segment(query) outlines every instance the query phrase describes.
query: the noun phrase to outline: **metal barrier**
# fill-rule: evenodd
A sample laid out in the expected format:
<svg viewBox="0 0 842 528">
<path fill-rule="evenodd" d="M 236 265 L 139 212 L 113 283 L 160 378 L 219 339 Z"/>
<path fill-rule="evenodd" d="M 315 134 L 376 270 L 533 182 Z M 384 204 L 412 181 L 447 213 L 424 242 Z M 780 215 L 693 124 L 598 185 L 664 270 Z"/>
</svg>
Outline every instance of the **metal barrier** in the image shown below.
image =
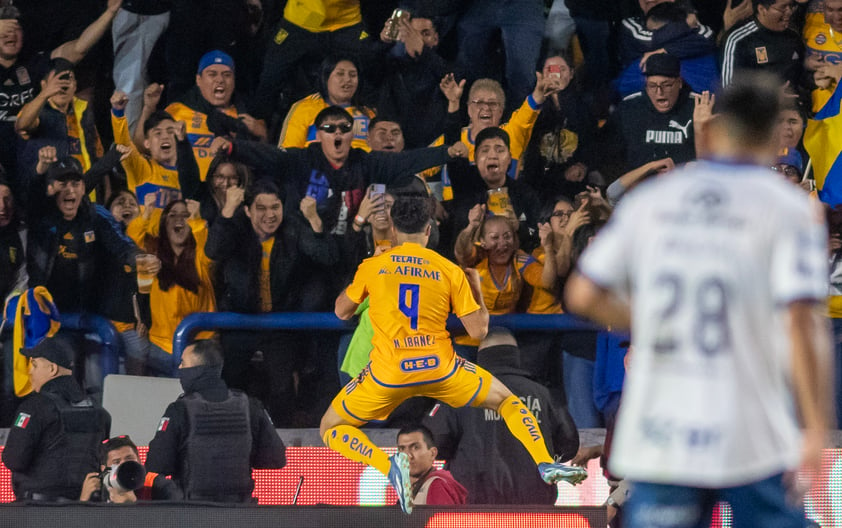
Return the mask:
<svg viewBox="0 0 842 528">
<path fill-rule="evenodd" d="M 107 319 L 101 316 L 93 314 L 64 313 L 59 316 L 62 329 L 82 331 L 96 334 L 102 341 L 102 352 L 100 356 L 100 363 L 103 378 L 110 374 L 117 374 L 119 369 L 119 357 L 122 351 L 122 342 L 114 325 Z"/>
<path fill-rule="evenodd" d="M 243 330 L 327 330 L 332 331 L 353 330 L 356 326 L 353 322 L 340 320 L 333 313 L 311 312 L 294 312 L 253 315 L 225 312 L 193 313 L 184 318 L 177 328 L 174 337 L 172 360 L 174 370 L 179 365 L 183 351 L 193 337 L 201 331 L 210 330 L 238 329 Z M 556 332 L 563 331 L 600 331 L 604 329 L 569 314 L 510 314 L 490 317 L 490 326 L 502 326 L 514 331 Z M 464 329 L 456 316 L 451 316 L 448 320 L 447 329 L 453 333 Z"/>
</svg>

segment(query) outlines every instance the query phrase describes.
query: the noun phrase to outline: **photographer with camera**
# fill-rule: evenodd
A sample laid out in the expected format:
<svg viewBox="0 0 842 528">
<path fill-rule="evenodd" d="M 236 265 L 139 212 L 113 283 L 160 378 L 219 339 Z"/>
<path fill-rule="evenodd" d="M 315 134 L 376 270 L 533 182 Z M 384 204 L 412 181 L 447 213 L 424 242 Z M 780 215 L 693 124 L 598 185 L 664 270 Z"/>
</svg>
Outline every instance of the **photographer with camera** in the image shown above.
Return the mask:
<svg viewBox="0 0 842 528">
<path fill-rule="evenodd" d="M 123 503 L 133 503 L 139 500 L 176 500 L 182 497 L 174 482 L 160 474 L 146 471 L 140 460 L 138 449 L 128 435 L 122 435 L 103 441 L 100 451 L 101 455 L 101 471 L 86 474 L 79 501 Z"/>
</svg>

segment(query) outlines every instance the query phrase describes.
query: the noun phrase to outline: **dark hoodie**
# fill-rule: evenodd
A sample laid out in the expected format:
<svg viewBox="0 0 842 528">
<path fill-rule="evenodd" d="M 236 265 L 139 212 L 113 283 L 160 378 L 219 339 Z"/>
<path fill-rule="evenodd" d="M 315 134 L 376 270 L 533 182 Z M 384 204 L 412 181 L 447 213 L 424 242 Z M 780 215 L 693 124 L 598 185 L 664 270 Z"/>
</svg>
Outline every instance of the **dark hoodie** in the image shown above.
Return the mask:
<svg viewBox="0 0 842 528">
<path fill-rule="evenodd" d="M 524 447 L 509 431 L 501 417 L 492 410 L 463 407 L 457 410 L 439 403 L 422 422 L 432 431 L 439 457 L 448 461 L 446 467 L 468 491 L 467 503 L 475 504 L 554 504 L 557 498 L 557 487 L 544 484 L 532 459 Z M 478 353 L 478 364 L 489 371 L 524 401 L 537 418 L 550 454 L 560 461 L 568 460 L 576 454 L 579 446 L 578 433 L 566 407 L 556 407 L 547 388 L 529 378 L 529 374 L 521 369 L 518 347 L 501 345 L 482 349 Z"/>
<path fill-rule="evenodd" d="M 645 91 L 632 94 L 624 98 L 603 129 L 603 135 L 600 142 L 602 159 L 608 162 L 621 158 L 619 173 L 608 170 L 611 181 L 622 174 L 652 161 L 670 157 L 676 165 L 696 159 L 693 128 L 694 94 L 686 84 L 682 87 L 675 104 L 669 111 L 662 113 L 658 111 Z M 664 95 L 659 91 L 658 96 Z"/>
</svg>

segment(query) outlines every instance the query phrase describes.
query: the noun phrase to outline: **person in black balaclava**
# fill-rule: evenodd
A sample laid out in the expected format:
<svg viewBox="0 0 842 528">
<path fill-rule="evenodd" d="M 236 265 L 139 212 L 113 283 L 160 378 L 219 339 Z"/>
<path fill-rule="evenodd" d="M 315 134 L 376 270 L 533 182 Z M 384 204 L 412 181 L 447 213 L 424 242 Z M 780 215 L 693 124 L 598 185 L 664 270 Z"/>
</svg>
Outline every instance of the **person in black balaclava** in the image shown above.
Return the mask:
<svg viewBox="0 0 842 528">
<path fill-rule="evenodd" d="M 228 388 L 221 377 L 223 361 L 219 343 L 214 340 L 198 340 L 184 350 L 178 372 L 184 394 L 168 406 L 151 443 L 145 464 L 148 471 L 172 476 L 184 493 L 185 500 L 221 502 L 251 502 L 254 485 L 250 469 L 278 469 L 286 465 L 285 447 L 263 406 L 256 400 L 239 391 Z"/>
</svg>

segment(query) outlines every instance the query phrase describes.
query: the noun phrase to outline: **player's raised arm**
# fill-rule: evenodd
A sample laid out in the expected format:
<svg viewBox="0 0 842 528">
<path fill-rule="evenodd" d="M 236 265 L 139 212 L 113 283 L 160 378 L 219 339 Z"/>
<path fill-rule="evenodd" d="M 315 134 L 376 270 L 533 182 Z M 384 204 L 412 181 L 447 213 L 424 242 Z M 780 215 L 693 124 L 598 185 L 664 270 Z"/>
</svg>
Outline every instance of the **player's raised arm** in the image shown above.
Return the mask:
<svg viewBox="0 0 842 528">
<path fill-rule="evenodd" d="M 472 268 L 466 268 L 465 271 L 471 290 L 476 301 L 479 305 L 479 309 L 459 318 L 468 333 L 472 338 L 481 340 L 488 334 L 489 314 L 486 306 L 484 302 L 480 282 L 480 278 L 478 272 Z"/>
</svg>

